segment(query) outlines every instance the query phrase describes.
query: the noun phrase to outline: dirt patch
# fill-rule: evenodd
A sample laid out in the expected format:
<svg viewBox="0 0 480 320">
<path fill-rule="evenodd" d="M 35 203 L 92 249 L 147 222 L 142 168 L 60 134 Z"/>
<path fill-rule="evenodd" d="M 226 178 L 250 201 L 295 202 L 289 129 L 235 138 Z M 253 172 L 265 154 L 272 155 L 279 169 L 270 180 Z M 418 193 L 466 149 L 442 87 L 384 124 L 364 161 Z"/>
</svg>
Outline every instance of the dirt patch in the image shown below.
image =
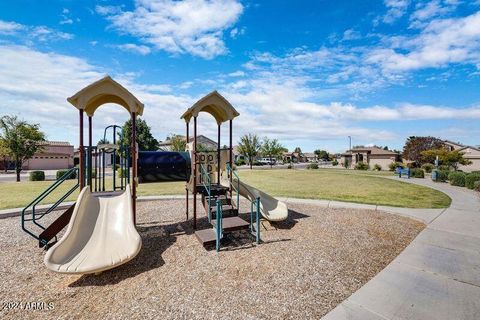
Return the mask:
<svg viewBox="0 0 480 320">
<path fill-rule="evenodd" d="M 196 241 L 190 222 L 185 222 L 185 209 L 183 201 L 175 200 L 140 202 L 138 206 L 138 228 L 144 244 L 139 255 L 127 264 L 98 275 L 69 276 L 50 272 L 43 265 L 44 253 L 30 237 L 21 231 L 19 217 L 0 220 L 0 240 L 2 244 L 0 259 L 1 290 L 0 299 L 2 305 L 1 318 L 112 318 L 203 319 L 208 318 L 253 319 L 320 318 L 354 292 L 381 270 L 406 247 L 424 227 L 422 223 L 403 217 L 369 210 L 323 208 L 310 205 L 291 204 L 290 219 L 277 224 L 262 223 L 262 244 L 257 246 L 247 232 L 228 237 L 221 253 L 206 250 Z M 38 308 L 32 309 L 32 302 L 37 302 Z M 208 226 L 204 219 L 200 225 Z"/>
</svg>

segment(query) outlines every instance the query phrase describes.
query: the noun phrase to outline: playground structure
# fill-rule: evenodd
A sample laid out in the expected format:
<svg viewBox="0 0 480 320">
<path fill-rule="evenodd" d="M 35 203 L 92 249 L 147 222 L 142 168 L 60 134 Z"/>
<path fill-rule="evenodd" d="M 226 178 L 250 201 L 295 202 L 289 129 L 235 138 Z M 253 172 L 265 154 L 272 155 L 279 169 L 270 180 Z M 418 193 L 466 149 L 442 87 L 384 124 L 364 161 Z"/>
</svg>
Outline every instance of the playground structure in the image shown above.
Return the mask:
<svg viewBox="0 0 480 320">
<path fill-rule="evenodd" d="M 44 260 L 47 267 L 53 271 L 65 273 L 96 273 L 116 267 L 134 258 L 141 249 L 141 238 L 136 229 L 136 191 L 139 183 L 174 181 L 186 181 L 186 219 L 189 220 L 189 193 L 193 193 L 193 226 L 197 239 L 205 246 L 214 244 L 218 252 L 223 238 L 230 233 L 248 229 L 260 244 L 260 217 L 273 221 L 287 219 L 288 210 L 285 204 L 241 181 L 233 169 L 232 135 L 234 118 L 240 115 L 228 101 L 215 91 L 201 99 L 185 112 L 181 117 L 186 123 L 187 152 L 139 151 L 136 141 L 136 117 L 143 114 L 144 105 L 126 89 L 108 76 L 82 89 L 67 100 L 79 110 L 80 137 L 79 141 L 80 159 L 79 167 L 70 170 L 27 206 L 22 213 L 22 229 L 39 241 L 39 246 L 48 250 Z M 130 146 L 121 145 L 116 142 L 117 135 L 122 136 L 121 128 L 113 125 L 104 129 L 104 143 L 109 129 L 113 130 L 112 143 L 92 145 L 92 128 L 93 116 L 97 107 L 107 103 L 113 103 L 123 106 L 130 114 L 132 125 Z M 205 152 L 197 149 L 197 118 L 200 112 L 207 112 L 215 118 L 218 128 L 218 150 Z M 69 178 L 76 175 L 77 182 L 49 208 L 43 211 L 36 210 L 36 206 Z M 39 222 L 46 214 L 55 211 L 61 203 L 78 188 L 82 190 L 76 202 L 68 208 L 47 228 Z M 201 202 L 211 227 L 197 231 L 197 195 L 201 196 Z M 229 122 L 229 148 L 220 149 L 221 123 Z M 245 197 L 250 205 L 249 221 L 239 218 L 240 196 Z M 113 184 L 111 190 L 106 189 L 106 160 L 109 155 L 113 158 L 112 174 Z M 88 146 L 84 145 L 84 113 L 88 115 Z M 193 142 L 189 143 L 189 123 L 193 119 Z M 31 223 L 42 231 L 38 234 L 26 225 Z M 57 241 L 57 234 L 68 226 L 63 238 Z M 116 177 L 117 162 L 119 162 L 120 176 Z"/>
</svg>

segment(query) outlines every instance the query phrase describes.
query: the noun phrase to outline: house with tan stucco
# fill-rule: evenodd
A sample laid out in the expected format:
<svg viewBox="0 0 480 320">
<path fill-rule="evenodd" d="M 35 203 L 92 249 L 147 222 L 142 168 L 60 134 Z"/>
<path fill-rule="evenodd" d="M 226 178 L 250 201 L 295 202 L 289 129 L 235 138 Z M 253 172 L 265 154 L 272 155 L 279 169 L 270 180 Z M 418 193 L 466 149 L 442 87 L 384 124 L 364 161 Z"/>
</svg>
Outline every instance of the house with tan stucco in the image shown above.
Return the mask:
<svg viewBox="0 0 480 320">
<path fill-rule="evenodd" d="M 467 146 L 457 142 L 453 142 L 448 140 L 444 140 L 445 146 L 451 151 L 458 151 L 463 153 L 463 157 L 471 162 L 471 164 L 466 166 L 462 165 L 459 165 L 458 169 L 467 172 L 476 171 L 480 170 L 480 147 Z"/>
<path fill-rule="evenodd" d="M 32 158 L 24 162 L 22 168 L 25 170 L 47 170 L 68 169 L 74 167 L 74 147 L 69 142 L 57 141 L 46 141 L 43 146 L 42 150 L 34 154 Z"/>
<path fill-rule="evenodd" d="M 389 166 L 392 162 L 396 162 L 401 161 L 399 153 L 394 151 L 386 150 L 376 147 L 361 147 L 357 148 L 352 148 L 351 150 L 347 150 L 345 153 L 341 154 L 341 159 L 340 161 L 343 167 L 347 163 L 349 168 L 353 168 L 359 162 L 363 162 L 367 164 L 372 168 L 377 164 L 381 166 L 382 170 L 388 170 Z"/>
</svg>

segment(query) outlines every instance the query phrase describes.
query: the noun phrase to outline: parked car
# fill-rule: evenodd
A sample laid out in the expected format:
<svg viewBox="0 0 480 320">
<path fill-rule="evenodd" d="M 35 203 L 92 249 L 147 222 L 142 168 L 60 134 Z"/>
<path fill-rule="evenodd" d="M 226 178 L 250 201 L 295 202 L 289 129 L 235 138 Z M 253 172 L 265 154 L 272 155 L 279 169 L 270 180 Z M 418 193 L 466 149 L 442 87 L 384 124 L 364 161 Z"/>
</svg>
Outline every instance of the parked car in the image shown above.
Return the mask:
<svg viewBox="0 0 480 320">
<path fill-rule="evenodd" d="M 269 157 L 265 158 L 265 157 L 257 161 L 259 162 L 266 165 L 275 165 L 276 163 L 276 159 L 272 158 L 267 158 Z"/>
</svg>

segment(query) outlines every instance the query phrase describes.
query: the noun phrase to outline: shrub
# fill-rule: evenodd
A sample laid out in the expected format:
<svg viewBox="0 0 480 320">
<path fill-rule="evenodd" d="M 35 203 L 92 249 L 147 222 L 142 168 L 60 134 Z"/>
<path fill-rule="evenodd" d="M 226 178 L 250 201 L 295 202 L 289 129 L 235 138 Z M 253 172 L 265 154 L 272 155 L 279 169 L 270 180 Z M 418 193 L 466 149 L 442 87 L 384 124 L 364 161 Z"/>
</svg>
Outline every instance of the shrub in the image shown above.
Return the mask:
<svg viewBox="0 0 480 320">
<path fill-rule="evenodd" d="M 241 166 L 246 164 L 246 161 L 243 159 L 239 159 L 234 163 L 238 166 Z"/>
<path fill-rule="evenodd" d="M 254 161 L 253 164 L 253 166 L 263 166 L 264 164 L 263 163 L 258 161 Z"/>
<path fill-rule="evenodd" d="M 456 186 L 465 187 L 465 182 L 466 174 L 462 172 L 450 172 L 449 176 L 448 174 L 448 179 L 451 185 Z"/>
<path fill-rule="evenodd" d="M 292 164 L 289 164 L 287 167 L 287 169 L 292 169 Z"/>
<path fill-rule="evenodd" d="M 64 176 L 69 170 L 58 170 L 56 173 L 56 178 L 57 180 Z M 72 171 L 68 177 L 66 178 L 69 179 L 75 179 L 77 175 L 76 172 L 77 171 Z"/>
<path fill-rule="evenodd" d="M 116 163 L 117 164 L 114 164 L 115 171 L 116 169 L 117 171 L 120 167 L 120 165 Z"/>
<path fill-rule="evenodd" d="M 369 165 L 363 162 L 358 162 L 355 166 L 355 170 L 367 170 L 369 169 Z"/>
<path fill-rule="evenodd" d="M 430 163 L 425 163 L 427 164 L 422 165 L 422 170 L 423 168 L 426 173 L 431 173 L 434 167 L 434 165 Z"/>
<path fill-rule="evenodd" d="M 411 176 L 417 178 L 424 178 L 424 170 L 419 168 L 412 168 L 411 171 Z"/>
<path fill-rule="evenodd" d="M 389 171 L 395 171 L 397 167 L 402 167 L 402 168 L 404 167 L 402 163 L 398 162 L 393 162 L 389 164 Z"/>
<path fill-rule="evenodd" d="M 474 184 L 474 190 L 479 191 L 480 193 L 480 181 L 475 181 Z"/>
<path fill-rule="evenodd" d="M 44 171 L 31 171 L 29 175 L 29 180 L 32 181 L 44 181 L 45 179 L 45 175 Z"/>
<path fill-rule="evenodd" d="M 317 163 L 311 163 L 307 165 L 306 168 L 307 169 L 318 169 L 319 167 Z"/>
<path fill-rule="evenodd" d="M 465 186 L 469 189 L 474 189 L 474 185 L 476 181 L 480 181 L 480 173 L 475 173 L 473 172 L 467 175 L 466 174 L 465 182 Z"/>
<path fill-rule="evenodd" d="M 345 163 L 344 161 L 343 165 L 347 170 L 350 166 L 350 162 L 347 160 L 345 160 Z"/>
<path fill-rule="evenodd" d="M 373 170 L 377 171 L 381 171 L 382 169 L 381 165 L 377 164 L 375 164 L 373 168 Z"/>
<path fill-rule="evenodd" d="M 446 165 L 441 165 L 437 168 L 440 170 L 446 171 L 450 171 L 450 167 Z"/>
<path fill-rule="evenodd" d="M 436 170 L 437 172 L 437 181 L 444 182 L 445 182 L 449 179 L 448 178 L 450 172 L 447 170 Z"/>
<path fill-rule="evenodd" d="M 337 166 L 339 164 L 337 160 L 333 160 L 332 163 L 333 166 Z"/>
</svg>

